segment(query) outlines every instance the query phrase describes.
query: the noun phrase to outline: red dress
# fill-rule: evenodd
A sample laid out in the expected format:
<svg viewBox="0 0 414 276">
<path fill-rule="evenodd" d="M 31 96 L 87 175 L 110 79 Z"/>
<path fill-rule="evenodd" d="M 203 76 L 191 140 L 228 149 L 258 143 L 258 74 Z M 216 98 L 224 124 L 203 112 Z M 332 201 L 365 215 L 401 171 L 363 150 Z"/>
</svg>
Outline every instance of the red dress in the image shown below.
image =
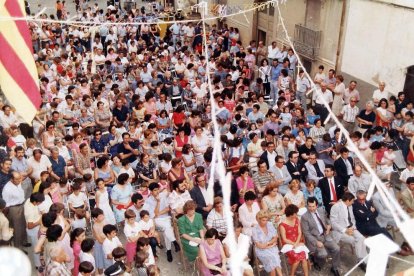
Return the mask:
<svg viewBox="0 0 414 276">
<path fill-rule="evenodd" d="M 298 237 L 300 224 L 299 226 L 299 219 L 296 219 L 293 227 L 283 222 L 279 225 L 285 229 L 286 237 L 288 239 L 292 241 L 296 241 Z M 285 254 L 288 258 L 288 262 L 291 266 L 294 263 L 301 261 L 306 259 L 306 255 L 305 252 L 296 253 L 292 250 Z M 285 242 L 284 244 L 282 240 L 282 243 L 284 246 Z"/>
<path fill-rule="evenodd" d="M 186 143 L 187 145 L 189 141 L 189 137 L 186 135 L 185 134 L 183 141 L 179 135 L 178 134 L 175 138 L 177 145 L 177 147 L 183 147 Z M 175 150 L 175 156 L 178 158 L 182 157 L 182 151 Z"/>
</svg>

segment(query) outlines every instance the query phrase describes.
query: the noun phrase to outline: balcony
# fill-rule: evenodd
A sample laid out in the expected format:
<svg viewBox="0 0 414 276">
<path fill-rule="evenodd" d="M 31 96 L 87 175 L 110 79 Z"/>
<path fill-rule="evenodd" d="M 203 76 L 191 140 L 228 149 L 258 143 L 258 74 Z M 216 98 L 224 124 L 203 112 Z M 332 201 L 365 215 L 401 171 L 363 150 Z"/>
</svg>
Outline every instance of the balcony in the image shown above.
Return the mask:
<svg viewBox="0 0 414 276">
<path fill-rule="evenodd" d="M 300 55 L 312 60 L 315 60 L 318 55 L 319 49 L 320 48 L 321 34 L 323 32 L 313 30 L 300 24 L 296 24 L 295 27 L 294 38 L 293 42 L 296 50 Z"/>
</svg>

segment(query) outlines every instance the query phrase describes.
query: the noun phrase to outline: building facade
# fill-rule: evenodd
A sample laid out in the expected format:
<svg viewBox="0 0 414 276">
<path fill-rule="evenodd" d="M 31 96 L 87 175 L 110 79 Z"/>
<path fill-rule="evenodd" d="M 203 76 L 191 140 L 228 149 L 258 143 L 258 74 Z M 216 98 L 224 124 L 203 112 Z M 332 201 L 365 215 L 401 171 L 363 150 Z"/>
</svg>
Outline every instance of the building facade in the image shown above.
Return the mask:
<svg viewBox="0 0 414 276">
<path fill-rule="evenodd" d="M 313 76 L 317 71 L 318 65 L 324 65 L 326 72 L 331 68 L 344 75 L 347 83 L 352 79 L 357 80 L 360 91 L 371 95 L 380 80 L 386 82 L 388 91 L 395 94 L 404 89 L 414 101 L 414 56 L 410 55 L 414 42 L 414 31 L 409 30 L 414 23 L 414 1 L 408 0 L 288 0 L 280 6 L 282 15 L 290 37 L 307 70 Z M 239 27 L 243 43 L 247 45 L 250 39 L 258 41 L 263 40 L 267 46 L 273 41 L 277 41 L 280 48 L 284 46 L 289 47 L 287 40 L 280 23 L 280 19 L 276 8 L 271 6 L 265 9 L 247 14 L 248 24 L 243 16 L 232 17 L 227 19 L 228 25 Z M 225 4 L 230 5 L 239 5 L 248 1 L 236 0 L 227 0 Z"/>
</svg>

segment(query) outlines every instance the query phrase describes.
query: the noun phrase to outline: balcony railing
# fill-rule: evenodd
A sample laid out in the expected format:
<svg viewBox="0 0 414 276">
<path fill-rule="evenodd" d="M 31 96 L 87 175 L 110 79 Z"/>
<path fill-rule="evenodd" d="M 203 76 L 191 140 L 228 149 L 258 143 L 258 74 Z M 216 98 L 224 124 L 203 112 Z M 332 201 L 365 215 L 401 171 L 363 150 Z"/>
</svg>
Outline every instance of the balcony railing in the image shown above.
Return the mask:
<svg viewBox="0 0 414 276">
<path fill-rule="evenodd" d="M 295 24 L 294 41 L 294 45 L 297 52 L 301 55 L 312 60 L 315 60 L 318 54 L 320 46 L 321 36 L 322 31 L 313 30 L 300 24 Z"/>
</svg>

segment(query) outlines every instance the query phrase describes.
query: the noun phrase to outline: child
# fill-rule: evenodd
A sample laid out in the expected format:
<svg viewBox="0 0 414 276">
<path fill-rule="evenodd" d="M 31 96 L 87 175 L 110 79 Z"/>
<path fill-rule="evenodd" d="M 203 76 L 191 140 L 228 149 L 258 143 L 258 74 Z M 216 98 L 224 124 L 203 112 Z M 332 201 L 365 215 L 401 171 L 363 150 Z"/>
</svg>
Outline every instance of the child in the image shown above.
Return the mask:
<svg viewBox="0 0 414 276">
<path fill-rule="evenodd" d="M 140 236 L 139 231 L 140 233 L 140 228 L 138 222 L 135 221 L 136 217 L 136 215 L 134 211 L 130 209 L 129 209 L 125 211 L 125 220 L 124 233 L 127 239 L 126 248 L 127 264 L 130 268 L 132 263 L 133 262 L 136 251 L 136 243 L 138 239 Z"/>
<path fill-rule="evenodd" d="M 73 193 L 68 197 L 68 203 L 70 211 L 74 213 L 77 209 L 82 209 L 86 211 L 87 211 L 87 201 L 87 197 L 85 193 L 81 192 L 81 186 L 79 183 L 75 183 L 72 185 L 72 189 Z M 89 214 L 90 213 L 86 212 L 85 216 L 87 217 L 85 218 L 89 218 Z"/>
<path fill-rule="evenodd" d="M 84 240 L 83 240 L 81 244 L 81 250 L 82 250 L 79 257 L 80 257 L 80 265 L 79 270 L 80 274 L 82 272 L 80 267 L 81 267 L 83 262 L 89 262 L 92 266 L 92 274 L 95 270 L 95 259 L 93 254 L 93 250 L 95 243 L 94 239 L 88 238 Z"/>
<path fill-rule="evenodd" d="M 159 191 L 160 193 L 165 192 L 168 196 L 169 190 L 170 185 L 168 181 L 168 177 L 167 174 L 163 173 L 161 173 L 159 177 Z"/>
<path fill-rule="evenodd" d="M 160 276 L 161 274 L 161 272 L 158 266 L 154 265 L 150 265 L 148 268 L 148 276 Z"/>
<path fill-rule="evenodd" d="M 41 183 L 45 182 L 49 177 L 50 175 L 48 171 L 42 171 L 40 175 L 40 180 L 38 180 L 35 184 L 33 189 L 33 193 L 34 193 L 39 191 L 39 187 Z"/>
<path fill-rule="evenodd" d="M 108 194 L 107 189 L 102 178 L 98 178 L 97 180 L 96 178 L 96 187 L 97 185 L 98 189 L 96 192 L 96 207 L 100 208 L 104 213 L 106 220 L 109 224 L 111 224 L 115 225 L 116 223 L 114 214 L 109 203 L 109 198 Z"/>
<path fill-rule="evenodd" d="M 138 222 L 141 236 L 149 239 L 149 242 L 151 246 L 154 257 L 157 258 L 156 249 L 157 245 L 160 249 L 164 249 L 161 243 L 160 242 L 160 238 L 158 233 L 155 229 L 155 225 L 153 219 L 150 219 L 149 212 L 146 210 L 142 210 L 140 213 L 141 220 Z"/>
<path fill-rule="evenodd" d="M 73 229 L 77 228 L 81 228 L 85 230 L 87 226 L 86 219 L 85 220 L 86 212 L 84 209 L 76 209 L 74 215 L 74 219 L 71 224 L 71 225 Z"/>
<path fill-rule="evenodd" d="M 148 257 L 145 263 L 146 267 L 147 266 L 155 264 L 155 260 L 152 249 L 151 251 L 150 248 L 150 244 L 149 246 L 150 241 L 149 239 L 144 237 L 140 237 L 137 241 L 137 251 L 135 252 L 146 252 L 148 255 Z"/>
<path fill-rule="evenodd" d="M 106 237 L 102 245 L 104 253 L 105 258 L 104 263 L 104 267 L 107 268 L 113 264 L 114 264 L 114 262 L 112 254 L 113 249 L 117 247 L 122 247 L 122 244 L 117 236 L 117 227 L 111 224 L 108 224 L 103 227 L 103 232 Z"/>
<path fill-rule="evenodd" d="M 148 275 L 147 273 L 147 269 L 146 264 L 148 261 L 148 253 L 144 251 L 140 251 L 136 253 L 136 263 L 135 265 L 138 275 Z"/>
<path fill-rule="evenodd" d="M 73 275 L 78 275 L 79 269 L 80 260 L 79 256 L 81 251 L 81 244 L 82 242 L 85 238 L 85 230 L 80 228 L 75 228 L 72 232 L 70 236 L 70 244 L 73 250 L 74 262 L 74 266 Z"/>
<path fill-rule="evenodd" d="M 280 125 L 279 127 L 281 128 L 285 126 L 291 126 L 292 116 L 291 112 L 290 114 L 290 110 L 289 106 L 285 106 L 284 108 L 283 106 L 283 111 L 280 115 L 280 121 L 281 119 Z"/>
<path fill-rule="evenodd" d="M 172 154 L 169 153 L 164 151 L 164 152 L 161 156 L 161 161 L 159 165 L 160 169 L 160 172 L 163 173 L 168 174 L 169 171 L 172 167 L 171 160 L 172 162 Z"/>
<path fill-rule="evenodd" d="M 143 182 L 139 188 L 138 193 L 140 193 L 143 197 L 145 201 L 148 197 L 149 197 L 150 193 L 148 189 L 148 184 L 147 182 Z"/>
<path fill-rule="evenodd" d="M 95 264 L 95 268 L 98 270 L 98 274 L 102 274 L 103 273 L 105 257 L 103 250 L 103 243 L 106 237 L 105 236 L 103 232 L 103 227 L 107 224 L 105 220 L 105 217 L 103 211 L 99 208 L 94 208 L 91 212 L 92 218 L 94 222 L 92 227 L 94 240 L 96 241 L 94 249 Z"/>
<path fill-rule="evenodd" d="M 150 156 L 150 161 L 152 161 L 158 168 L 159 163 L 159 159 L 158 156 L 162 154 L 162 151 L 159 145 L 158 141 L 152 141 L 150 145 L 152 145 L 151 146 L 148 152 Z"/>
<path fill-rule="evenodd" d="M 169 137 L 164 139 L 161 145 L 161 149 L 164 154 L 169 153 L 171 155 L 173 155 L 174 151 L 174 147 L 172 142 L 173 142 L 172 138 Z"/>
<path fill-rule="evenodd" d="M 36 139 L 32 138 L 28 138 L 26 142 L 27 148 L 25 152 L 25 156 L 26 154 L 27 158 L 29 158 L 33 156 L 33 151 L 35 148 L 37 144 L 37 143 Z"/>
<path fill-rule="evenodd" d="M 79 268 L 79 275 L 84 276 L 89 276 L 93 275 L 94 271 L 94 268 L 92 263 L 88 261 L 84 261 L 80 263 Z"/>
<path fill-rule="evenodd" d="M 88 173 L 87 173 L 83 175 L 83 180 L 85 184 L 86 191 L 88 195 L 89 201 L 89 205 L 92 210 L 95 206 L 95 190 L 96 188 L 95 183 L 93 179 L 92 174 Z"/>
<path fill-rule="evenodd" d="M 59 190 L 62 198 L 62 202 L 65 203 L 67 203 L 67 198 L 69 194 L 69 188 L 67 184 L 68 182 L 66 178 L 61 178 L 59 181 Z"/>
<path fill-rule="evenodd" d="M 126 173 L 129 175 L 129 179 L 128 182 L 133 183 L 133 181 L 135 177 L 136 176 L 134 171 L 132 167 L 131 168 L 130 163 L 127 157 L 121 161 L 122 167 L 120 170 L 119 174 Z"/>
<path fill-rule="evenodd" d="M 53 203 L 63 203 L 62 198 L 60 191 L 60 189 L 58 184 L 53 178 L 53 181 L 51 183 L 50 192 L 51 198 Z"/>
<path fill-rule="evenodd" d="M 127 253 L 125 249 L 122 247 L 115 247 L 117 248 L 113 249 L 112 254 L 115 263 L 121 263 L 125 264 L 126 257 Z M 128 267 L 126 269 L 127 272 L 130 272 L 132 268 Z"/>
</svg>

